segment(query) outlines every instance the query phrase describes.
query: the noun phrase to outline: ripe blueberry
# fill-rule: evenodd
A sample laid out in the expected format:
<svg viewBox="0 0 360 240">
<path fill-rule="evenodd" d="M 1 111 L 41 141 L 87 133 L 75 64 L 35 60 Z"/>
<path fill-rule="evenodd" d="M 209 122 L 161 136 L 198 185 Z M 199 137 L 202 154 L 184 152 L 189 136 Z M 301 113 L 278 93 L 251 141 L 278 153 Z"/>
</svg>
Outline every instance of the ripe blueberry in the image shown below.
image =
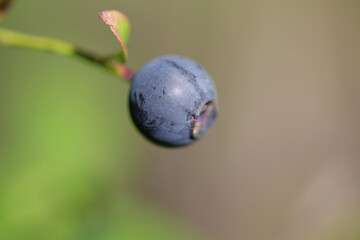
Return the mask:
<svg viewBox="0 0 360 240">
<path fill-rule="evenodd" d="M 133 120 L 138 129 L 148 138 L 156 143 L 167 146 L 181 146 L 189 144 L 193 142 L 199 138 L 210 129 L 216 118 L 217 93 L 213 82 L 208 74 L 202 67 L 192 60 L 179 56 L 164 56 L 155 59 L 146 64 L 138 73 L 135 78 L 131 87 L 129 101 L 130 113 Z"/>
</svg>

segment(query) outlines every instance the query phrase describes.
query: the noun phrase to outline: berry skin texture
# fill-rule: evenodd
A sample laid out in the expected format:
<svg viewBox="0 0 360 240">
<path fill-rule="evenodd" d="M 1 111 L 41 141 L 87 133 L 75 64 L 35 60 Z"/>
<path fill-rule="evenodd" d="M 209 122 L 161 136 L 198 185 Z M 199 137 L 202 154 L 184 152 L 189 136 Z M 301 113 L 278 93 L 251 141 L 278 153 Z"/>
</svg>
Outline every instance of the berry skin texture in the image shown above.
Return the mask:
<svg viewBox="0 0 360 240">
<path fill-rule="evenodd" d="M 165 146 L 173 147 L 191 144 L 201 137 L 210 129 L 216 118 L 217 95 L 215 86 L 212 80 L 206 71 L 198 64 L 194 61 L 184 57 L 178 56 L 164 56 L 155 59 L 146 64 L 138 73 L 135 77 L 130 91 L 129 104 L 131 117 L 137 127 L 147 138 L 156 143 Z"/>
</svg>

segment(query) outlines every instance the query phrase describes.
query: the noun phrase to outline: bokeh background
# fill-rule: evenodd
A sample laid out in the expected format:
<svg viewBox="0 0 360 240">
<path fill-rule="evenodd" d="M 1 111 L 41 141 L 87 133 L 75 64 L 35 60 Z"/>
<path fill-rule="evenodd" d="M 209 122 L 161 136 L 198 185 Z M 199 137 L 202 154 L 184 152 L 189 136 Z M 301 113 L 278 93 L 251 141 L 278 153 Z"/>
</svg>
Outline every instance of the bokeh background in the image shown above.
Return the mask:
<svg viewBox="0 0 360 240">
<path fill-rule="evenodd" d="M 148 61 L 160 55 L 177 54 L 195 59 L 209 71 L 217 85 L 220 105 L 219 119 L 213 129 L 203 140 L 189 147 L 178 149 L 165 149 L 152 144 L 139 135 L 130 120 L 127 105 L 129 85 L 92 65 L 60 56 L 0 46 L 0 239 L 8 240 L 75 239 L 97 240 L 120 239 L 193 239 L 312 240 L 327 239 L 359 240 L 360 234 L 360 2 L 355 0 L 256 1 L 238 0 L 128 0 L 76 1 L 18 0 L 0 26 L 28 33 L 64 39 L 101 53 L 116 52 L 120 47 L 108 28 L 95 14 L 104 9 L 117 9 L 128 15 L 132 23 L 129 65 L 138 70 Z"/>
</svg>

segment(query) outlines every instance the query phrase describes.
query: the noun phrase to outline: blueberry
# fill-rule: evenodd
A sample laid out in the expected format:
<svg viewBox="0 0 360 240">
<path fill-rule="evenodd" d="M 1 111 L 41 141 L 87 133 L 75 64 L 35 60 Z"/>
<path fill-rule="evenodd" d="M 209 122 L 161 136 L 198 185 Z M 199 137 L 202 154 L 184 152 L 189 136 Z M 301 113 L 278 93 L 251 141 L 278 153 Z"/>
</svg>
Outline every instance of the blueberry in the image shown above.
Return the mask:
<svg viewBox="0 0 360 240">
<path fill-rule="evenodd" d="M 149 139 L 161 145 L 170 146 L 180 146 L 187 145 L 194 142 L 202 136 L 210 129 L 216 118 L 217 95 L 215 85 L 206 71 L 198 64 L 192 60 L 179 56 L 164 56 L 155 59 L 146 64 L 138 73 L 134 79 L 130 92 L 129 103 L 131 117 L 139 130 Z"/>
</svg>

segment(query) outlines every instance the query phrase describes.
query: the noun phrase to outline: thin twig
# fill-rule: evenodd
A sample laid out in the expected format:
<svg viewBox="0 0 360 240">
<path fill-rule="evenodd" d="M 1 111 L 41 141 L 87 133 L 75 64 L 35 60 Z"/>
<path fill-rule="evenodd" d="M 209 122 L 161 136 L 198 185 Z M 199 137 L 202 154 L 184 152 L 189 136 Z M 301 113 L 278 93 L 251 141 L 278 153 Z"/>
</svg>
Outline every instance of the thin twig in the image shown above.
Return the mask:
<svg viewBox="0 0 360 240">
<path fill-rule="evenodd" d="M 130 81 L 134 78 L 135 74 L 129 67 L 121 63 L 117 60 L 115 55 L 110 57 L 106 56 L 101 56 L 90 51 L 82 48 L 77 47 L 70 43 L 58 39 L 33 36 L 4 29 L 0 27 L 0 44 L 11 46 L 24 48 L 53 53 L 73 57 L 77 57 L 86 60 L 99 66 L 117 76 L 125 79 Z"/>
</svg>

